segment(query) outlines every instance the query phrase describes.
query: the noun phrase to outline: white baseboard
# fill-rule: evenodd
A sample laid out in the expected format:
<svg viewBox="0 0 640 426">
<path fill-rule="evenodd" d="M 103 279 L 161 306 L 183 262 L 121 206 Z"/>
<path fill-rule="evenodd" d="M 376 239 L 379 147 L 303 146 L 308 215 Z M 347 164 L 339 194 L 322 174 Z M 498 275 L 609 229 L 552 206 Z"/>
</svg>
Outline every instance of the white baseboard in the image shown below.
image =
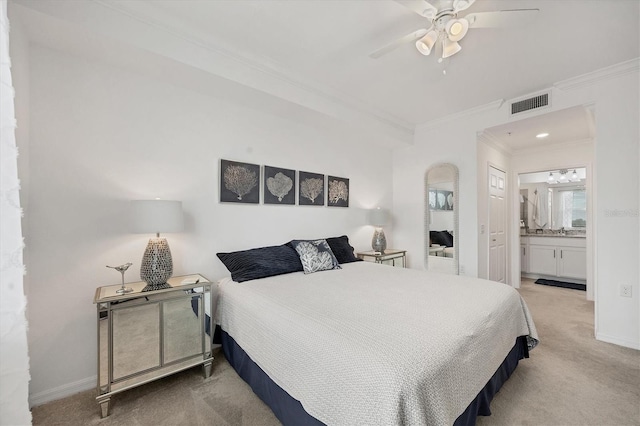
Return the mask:
<svg viewBox="0 0 640 426">
<path fill-rule="evenodd" d="M 54 400 L 60 399 L 77 393 L 91 389 L 96 387 L 97 380 L 97 376 L 94 376 L 79 380 L 78 381 L 62 385 L 58 387 L 29 395 L 29 403 L 30 407 L 38 406 Z"/>
<path fill-rule="evenodd" d="M 602 341 L 633 349 L 640 350 L 640 342 L 636 341 L 630 341 L 611 336 L 606 335 L 601 333 L 596 333 L 596 339 Z"/>
</svg>

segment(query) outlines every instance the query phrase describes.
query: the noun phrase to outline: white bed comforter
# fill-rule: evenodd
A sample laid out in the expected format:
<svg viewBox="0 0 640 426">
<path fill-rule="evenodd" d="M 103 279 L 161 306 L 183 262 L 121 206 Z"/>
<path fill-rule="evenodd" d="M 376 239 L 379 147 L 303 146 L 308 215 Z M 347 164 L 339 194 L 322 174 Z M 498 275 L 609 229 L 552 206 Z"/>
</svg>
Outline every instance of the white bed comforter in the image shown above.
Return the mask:
<svg viewBox="0 0 640 426">
<path fill-rule="evenodd" d="M 341 265 L 343 269 L 305 275 L 301 272 L 240 283 L 226 279 L 220 282 L 216 320 L 276 383 L 301 403 L 309 414 L 328 425 L 395 425 L 451 425 L 489 380 L 513 346 L 518 336 L 527 335 L 534 345 L 538 336 L 527 307 L 517 291 L 507 285 L 473 278 L 397 268 L 364 262 Z"/>
</svg>

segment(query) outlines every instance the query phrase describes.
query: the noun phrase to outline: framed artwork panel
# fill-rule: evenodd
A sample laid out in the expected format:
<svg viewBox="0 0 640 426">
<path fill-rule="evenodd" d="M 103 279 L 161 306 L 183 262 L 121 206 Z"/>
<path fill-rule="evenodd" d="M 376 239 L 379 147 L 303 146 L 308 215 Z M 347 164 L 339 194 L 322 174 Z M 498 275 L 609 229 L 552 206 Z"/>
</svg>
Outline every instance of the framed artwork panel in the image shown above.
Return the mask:
<svg viewBox="0 0 640 426">
<path fill-rule="evenodd" d="M 264 166 L 263 175 L 263 204 L 295 205 L 296 177 L 295 170 L 274 167 L 268 166 Z"/>
<path fill-rule="evenodd" d="M 432 210 L 436 210 L 436 190 L 430 189 L 429 189 L 428 193 L 429 209 Z"/>
<path fill-rule="evenodd" d="M 332 176 L 328 176 L 327 206 L 332 207 L 349 207 L 349 178 L 344 178 Z"/>
<path fill-rule="evenodd" d="M 436 210 L 446 210 L 446 206 L 447 192 L 449 192 L 450 191 L 437 190 L 436 193 Z"/>
<path fill-rule="evenodd" d="M 303 205 L 324 206 L 324 195 L 325 191 L 324 174 L 320 174 L 300 171 L 298 176 L 299 184 L 298 198 L 299 198 L 298 204 Z"/>
<path fill-rule="evenodd" d="M 220 164 L 220 202 L 259 204 L 260 196 L 260 166 L 255 164 L 239 162 L 221 159 Z"/>
</svg>

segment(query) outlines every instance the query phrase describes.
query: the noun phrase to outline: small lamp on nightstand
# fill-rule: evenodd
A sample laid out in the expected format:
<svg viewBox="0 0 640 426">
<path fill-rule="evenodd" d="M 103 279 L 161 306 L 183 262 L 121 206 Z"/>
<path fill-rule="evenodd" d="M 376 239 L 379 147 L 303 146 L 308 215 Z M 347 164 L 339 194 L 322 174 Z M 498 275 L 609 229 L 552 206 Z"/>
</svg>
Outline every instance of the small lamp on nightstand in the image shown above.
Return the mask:
<svg viewBox="0 0 640 426">
<path fill-rule="evenodd" d="M 171 287 L 166 283 L 173 273 L 173 266 L 171 253 L 166 238 L 161 238 L 160 233 L 180 232 L 184 229 L 182 203 L 178 201 L 157 200 L 136 200 L 131 202 L 132 229 L 134 233 L 155 233 L 156 237 L 149 240 L 141 262 L 140 275 L 142 280 L 148 284 L 145 290 L 154 290 Z"/>
<path fill-rule="evenodd" d="M 389 213 L 387 210 L 379 208 L 369 210 L 369 224 L 375 226 L 375 231 L 372 240 L 372 249 L 377 252 L 383 253 L 387 247 L 386 237 L 382 228 L 388 222 L 389 218 Z"/>
</svg>

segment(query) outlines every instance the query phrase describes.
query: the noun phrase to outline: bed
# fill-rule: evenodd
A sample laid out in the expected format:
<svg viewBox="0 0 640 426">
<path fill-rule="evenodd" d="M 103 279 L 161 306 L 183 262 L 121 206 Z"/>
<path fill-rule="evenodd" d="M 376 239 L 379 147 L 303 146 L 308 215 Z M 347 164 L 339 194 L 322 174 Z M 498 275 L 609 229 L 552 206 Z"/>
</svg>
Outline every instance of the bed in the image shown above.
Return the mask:
<svg viewBox="0 0 640 426">
<path fill-rule="evenodd" d="M 526 304 L 515 290 L 503 284 L 476 279 L 353 261 L 340 264 L 337 268 L 316 273 L 292 272 L 238 282 L 226 278 L 219 282 L 216 322 L 222 330 L 222 343 L 225 356 L 240 375 L 271 408 L 283 424 L 325 424 L 334 425 L 380 424 L 433 425 L 474 424 L 477 414 L 489 415 L 489 401 L 518 364 L 538 342 L 537 334 Z"/>
</svg>

